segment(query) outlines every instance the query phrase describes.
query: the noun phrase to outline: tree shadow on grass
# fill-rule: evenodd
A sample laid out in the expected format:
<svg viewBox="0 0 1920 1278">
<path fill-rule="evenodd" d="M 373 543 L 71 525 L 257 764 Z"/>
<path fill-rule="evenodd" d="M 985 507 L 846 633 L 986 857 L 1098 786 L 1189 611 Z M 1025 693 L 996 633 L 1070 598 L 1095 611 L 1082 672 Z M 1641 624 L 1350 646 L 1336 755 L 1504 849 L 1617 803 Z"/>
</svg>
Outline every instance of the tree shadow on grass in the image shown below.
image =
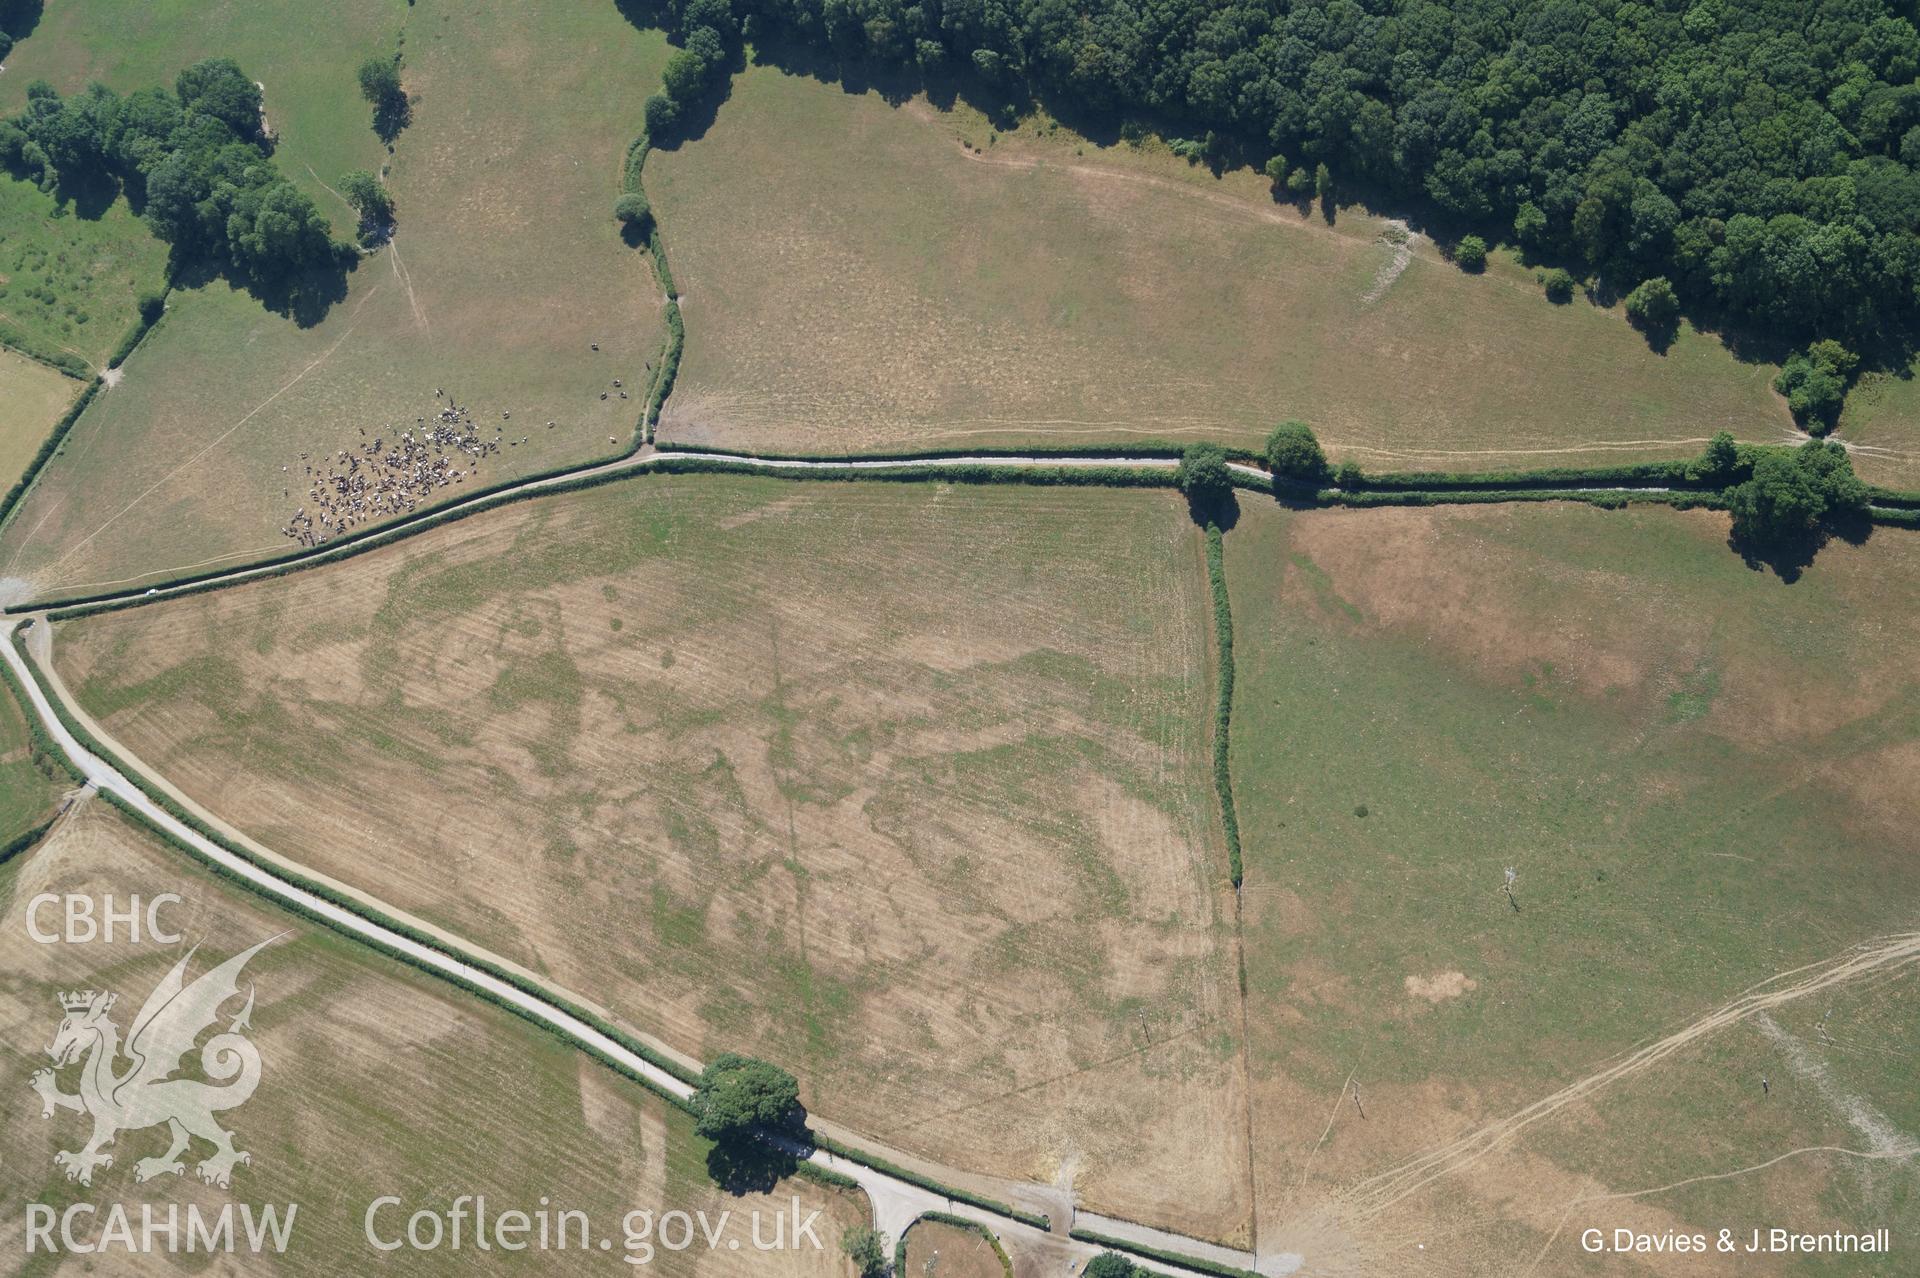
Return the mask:
<svg viewBox="0 0 1920 1278">
<path fill-rule="evenodd" d="M 358 253 L 343 245 L 330 262 L 277 278 L 257 278 L 232 262 L 201 256 L 183 260 L 175 253 L 168 272 L 176 287 L 187 289 L 202 287 L 220 277 L 249 294 L 267 310 L 292 320 L 300 328 L 311 328 L 322 322 L 335 304 L 345 299 L 349 290 L 349 277 L 362 260 Z"/>
<path fill-rule="evenodd" d="M 1223 533 L 1232 530 L 1239 521 L 1241 509 L 1236 490 L 1230 488 L 1220 493 L 1191 492 L 1186 494 L 1189 514 L 1197 526 L 1204 528 L 1210 524 L 1217 525 Z"/>
<path fill-rule="evenodd" d="M 1873 534 L 1873 521 L 1863 512 L 1848 512 L 1824 521 L 1821 525 L 1801 535 L 1776 539 L 1762 543 L 1729 532 L 1728 545 L 1752 571 L 1772 571 L 1784 584 L 1791 585 L 1799 581 L 1821 551 L 1835 538 L 1855 547 L 1865 544 Z"/>
<path fill-rule="evenodd" d="M 781 1180 L 794 1174 L 800 1162 L 797 1149 L 779 1146 L 757 1137 L 714 1144 L 707 1155 L 707 1171 L 715 1184 L 727 1193 L 737 1196 L 771 1191 Z"/>
</svg>

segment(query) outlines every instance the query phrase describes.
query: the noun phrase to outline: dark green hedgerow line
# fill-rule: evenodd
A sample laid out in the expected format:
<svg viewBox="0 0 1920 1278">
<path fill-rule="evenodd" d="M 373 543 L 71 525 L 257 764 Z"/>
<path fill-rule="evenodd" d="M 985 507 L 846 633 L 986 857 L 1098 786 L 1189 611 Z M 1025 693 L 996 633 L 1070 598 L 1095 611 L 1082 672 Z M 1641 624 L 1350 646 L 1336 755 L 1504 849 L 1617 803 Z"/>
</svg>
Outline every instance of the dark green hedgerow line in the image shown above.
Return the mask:
<svg viewBox="0 0 1920 1278">
<path fill-rule="evenodd" d="M 148 785 L 69 712 L 26 651 L 23 636 L 15 634 L 15 643 L 44 696 L 68 732 L 84 747 L 138 787 L 148 799 L 180 823 L 227 852 L 324 901 L 421 946 L 472 967 L 575 1018 L 666 1073 L 690 1085 L 698 1082 L 698 1074 L 585 1008 L 516 973 L 445 942 L 363 902 L 277 862 L 269 862 L 214 830 L 171 798 Z M 690 1103 L 526 1010 L 454 974 L 429 966 L 383 942 L 350 929 L 283 898 L 207 856 L 203 850 L 154 824 L 118 797 L 103 791 L 101 796 L 216 875 L 313 922 L 454 985 L 545 1030 L 690 1114 Z M 938 1181 L 816 1132 L 810 1137 L 818 1147 L 953 1200 L 1045 1229 L 1049 1218 Z M 52 747 L 78 776 L 79 772 L 53 742 Z"/>
<path fill-rule="evenodd" d="M 1232 885 L 1238 890 L 1243 879 L 1242 851 L 1230 770 L 1230 726 L 1235 678 L 1232 618 L 1224 566 L 1223 535 L 1217 524 L 1209 523 L 1206 529 L 1206 558 L 1212 597 L 1219 670 L 1213 745 L 1213 774 L 1228 851 Z"/>
<path fill-rule="evenodd" d="M 1069 1236 L 1075 1240 L 1094 1244 L 1115 1251 L 1127 1253 L 1224 1278 L 1259 1278 L 1252 1271 L 1212 1261 L 1170 1252 L 1144 1244 L 1137 1243 L 1078 1227 L 1069 1229 Z"/>
</svg>

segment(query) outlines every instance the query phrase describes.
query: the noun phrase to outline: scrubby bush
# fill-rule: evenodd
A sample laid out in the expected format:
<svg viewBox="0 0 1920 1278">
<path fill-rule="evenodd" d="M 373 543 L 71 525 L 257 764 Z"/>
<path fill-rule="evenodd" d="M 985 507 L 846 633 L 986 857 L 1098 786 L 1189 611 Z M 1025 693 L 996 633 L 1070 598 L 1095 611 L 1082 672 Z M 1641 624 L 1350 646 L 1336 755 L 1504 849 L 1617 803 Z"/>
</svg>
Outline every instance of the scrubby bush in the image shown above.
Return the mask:
<svg viewBox="0 0 1920 1278">
<path fill-rule="evenodd" d="M 1858 357 L 1835 340 L 1825 339 L 1812 344 L 1803 352 L 1789 358 L 1774 382 L 1775 390 L 1788 397 L 1789 407 L 1796 421 L 1816 435 L 1825 434 L 1837 423 L 1851 378 L 1858 365 Z"/>
<path fill-rule="evenodd" d="M 654 93 L 646 99 L 643 109 L 643 115 L 647 136 L 651 139 L 658 140 L 668 136 L 677 121 L 678 110 L 673 100 L 664 93 Z"/>
<path fill-rule="evenodd" d="M 165 308 L 165 297 L 163 293 L 152 291 L 143 291 L 139 296 L 137 302 L 137 311 L 142 321 L 150 325 L 159 319 Z"/>
<path fill-rule="evenodd" d="M 1541 278 L 1546 298 L 1556 304 L 1570 303 L 1576 284 L 1574 277 L 1565 269 L 1557 267 L 1547 270 Z"/>
<path fill-rule="evenodd" d="M 1277 478 L 1314 483 L 1323 480 L 1328 471 L 1327 461 L 1314 433 L 1306 423 L 1295 420 L 1281 422 L 1269 435 L 1265 445 L 1265 458 L 1269 469 Z"/>
<path fill-rule="evenodd" d="M 1137 1266 L 1128 1258 L 1118 1253 L 1108 1251 L 1101 1253 L 1090 1260 L 1083 1271 L 1083 1278 L 1132 1278 L 1139 1271 Z"/>
<path fill-rule="evenodd" d="M 1687 478 L 1697 482 L 1724 484 L 1730 482 L 1736 474 L 1741 463 L 1738 447 L 1731 433 L 1723 430 L 1711 437 L 1701 457 L 1687 467 Z"/>
<path fill-rule="evenodd" d="M 856 1225 L 846 1228 L 841 1237 L 841 1246 L 861 1278 L 883 1278 L 892 1270 L 886 1236 L 870 1226 Z"/>
<path fill-rule="evenodd" d="M 624 226 L 632 228 L 638 233 L 644 235 L 650 227 L 652 220 L 650 205 L 643 192 L 636 190 L 624 193 L 615 201 L 614 216 Z"/>
<path fill-rule="evenodd" d="M 1288 172 L 1288 163 L 1283 156 L 1276 154 L 1266 161 L 1263 171 L 1268 180 L 1276 199 L 1283 193 Z"/>
<path fill-rule="evenodd" d="M 1455 262 L 1461 269 L 1470 273 L 1479 273 L 1485 269 L 1487 257 L 1487 245 L 1481 237 L 1476 235 L 1467 235 L 1462 238 L 1455 247 L 1453 257 Z"/>
</svg>

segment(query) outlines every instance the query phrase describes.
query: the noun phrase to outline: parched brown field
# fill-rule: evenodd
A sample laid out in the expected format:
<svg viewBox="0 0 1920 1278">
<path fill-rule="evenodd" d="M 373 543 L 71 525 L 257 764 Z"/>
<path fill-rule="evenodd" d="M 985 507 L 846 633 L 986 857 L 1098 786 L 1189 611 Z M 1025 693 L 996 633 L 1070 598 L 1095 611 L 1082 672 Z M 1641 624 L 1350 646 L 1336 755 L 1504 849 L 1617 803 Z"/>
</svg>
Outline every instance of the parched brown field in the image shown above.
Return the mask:
<svg viewBox="0 0 1920 1278">
<path fill-rule="evenodd" d="M 1261 1249 L 1302 1252 L 1328 1272 L 1364 1274 L 1893 1273 L 1879 1258 L 1641 1260 L 1586 1255 L 1577 1244 L 1582 1228 L 1719 1230 L 1907 1227 L 1920 1209 L 1920 1105 L 1910 1084 L 1920 943 L 1920 659 L 1909 640 L 1920 599 L 1920 536 L 1883 529 L 1858 548 L 1834 544 L 1791 586 L 1728 553 L 1724 515 L 1539 506 L 1292 513 L 1255 505 L 1226 540 L 1236 628 L 1235 784 L 1246 854 L 1245 915 Z"/>
<path fill-rule="evenodd" d="M 822 1209 L 823 1249 L 778 1252 L 657 1252 L 650 1268 L 681 1275 L 782 1274 L 802 1278 L 850 1278 L 837 1235 L 867 1217 L 866 1199 L 790 1179 L 765 1196 L 728 1197 L 705 1180 L 705 1147 L 681 1113 L 509 1014 L 384 958 L 214 879 L 97 800 L 79 809 L 40 847 L 0 869 L 0 1056 L 11 1097 L 0 1118 L 0 1185 L 15 1208 L 0 1225 L 0 1238 L 21 1274 L 155 1272 L 152 1256 L 25 1255 L 24 1203 L 125 1205 L 138 1232 L 142 1204 L 218 1213 L 226 1203 L 298 1205 L 286 1254 L 230 1258 L 221 1272 L 282 1274 L 607 1272 L 626 1251 L 622 1218 L 631 1210 L 732 1211 L 742 1229 L 750 1211 Z M 134 1162 L 166 1149 L 164 1129 L 122 1132 L 90 1189 L 69 1183 L 51 1161 L 54 1150 L 77 1148 L 91 1129 L 86 1117 L 62 1111 L 48 1122 L 27 1086 L 60 1019 L 59 992 L 86 988 L 114 990 L 121 998 L 113 1016 L 124 1033 L 153 985 L 194 945 L 189 979 L 257 941 L 280 935 L 244 971 L 256 993 L 251 1035 L 263 1058 L 259 1089 L 221 1119 L 254 1161 L 236 1170 L 231 1193 L 205 1185 L 191 1173 L 136 1183 Z M 380 1254 L 366 1242 L 363 1219 L 374 1198 L 396 1194 L 405 1206 L 384 1208 L 375 1220 L 383 1239 L 398 1235 L 415 1209 L 446 1210 L 458 1194 L 486 1194 L 490 1212 L 572 1208 L 587 1212 L 595 1247 L 533 1254 L 463 1249 Z M 163 908 L 162 922 L 184 934 L 180 944 L 35 944 L 26 931 L 27 904 L 41 892 L 128 896 L 177 892 L 185 902 Z M 62 1090 L 74 1091 L 76 1067 L 61 1071 Z M 80 1219 L 82 1237 L 102 1225 Z"/>
<path fill-rule="evenodd" d="M 1199 535 L 1173 494 L 657 476 L 477 516 L 328 570 L 81 621 L 58 632 L 58 669 L 111 733 L 195 798 L 277 850 L 539 970 L 691 1054 L 746 1049 L 794 1069 L 815 1112 L 893 1145 L 979 1173 L 1074 1183 L 1088 1206 L 1209 1236 L 1242 1236 L 1249 1212 L 1238 1008 L 1221 842 L 1206 767 L 1210 713 L 1207 591 Z"/>
<path fill-rule="evenodd" d="M 1009 1278 L 1006 1266 L 990 1241 L 978 1232 L 935 1221 L 921 1221 L 906 1232 L 905 1265 L 894 1278 L 964 1278 Z"/>
<path fill-rule="evenodd" d="M 125 367 L 125 380 L 92 405 L 0 537 L 0 576 L 25 578 L 34 594 L 80 593 L 293 548 L 280 530 L 299 507 L 312 511 L 304 468 L 313 459 L 386 438 L 445 407 L 437 388 L 471 408 L 483 439 L 503 435 L 501 448 L 460 484 L 437 490 L 423 506 L 514 477 L 612 455 L 630 448 L 661 334 L 661 300 L 645 256 L 622 243 L 610 214 L 624 155 L 668 51 L 659 31 L 638 31 L 610 5 L 525 7 L 422 2 L 406 10 L 404 83 L 413 98 L 413 123 L 398 138 L 388 181 L 398 203 L 398 235 L 350 274 L 348 295 L 308 328 L 218 281 L 173 294 L 169 315 Z M 369 145 L 357 164 L 378 167 L 380 156 L 348 62 L 339 67 L 336 110 Z M 179 58 L 237 51 L 197 26 L 174 40 Z M 317 195 L 341 236 L 353 228 L 346 204 L 322 188 Z M 280 155 L 285 168 L 303 154 L 289 142 Z M 282 38 L 297 42 L 303 28 L 288 23 Z M 337 181 L 338 171 L 315 170 L 321 183 Z"/>
<path fill-rule="evenodd" d="M 645 176 L 685 299 L 687 349 L 661 438 L 771 452 L 1207 438 L 1255 446 L 1279 418 L 1309 419 L 1335 456 L 1388 470 L 1644 460 L 1693 454 L 1714 430 L 1771 441 L 1791 424 L 1763 366 L 1738 364 L 1715 340 L 1688 331 L 1666 356 L 1654 356 L 1617 310 L 1548 304 L 1529 273 L 1499 257 L 1481 278 L 1454 269 L 1423 239 L 1404 260 L 1382 237 L 1388 224 L 1347 209 L 1333 226 L 1272 201 L 1265 181 L 1240 172 L 1221 182 L 1160 150 L 1102 149 L 1039 122 L 999 136 L 964 108 L 944 115 L 917 99 L 904 107 L 764 66 L 747 69 L 703 138 L 650 156 Z"/>
</svg>

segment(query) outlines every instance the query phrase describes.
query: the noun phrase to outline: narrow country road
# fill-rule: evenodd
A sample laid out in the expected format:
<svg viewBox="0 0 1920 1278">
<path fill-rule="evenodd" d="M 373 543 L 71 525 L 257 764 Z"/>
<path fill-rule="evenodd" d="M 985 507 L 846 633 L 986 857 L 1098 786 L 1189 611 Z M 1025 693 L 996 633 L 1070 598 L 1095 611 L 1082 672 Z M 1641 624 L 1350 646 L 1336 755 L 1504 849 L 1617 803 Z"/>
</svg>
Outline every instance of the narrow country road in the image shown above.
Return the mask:
<svg viewBox="0 0 1920 1278">
<path fill-rule="evenodd" d="M 521 1012 L 585 1050 L 642 1079 L 661 1092 L 684 1100 L 694 1088 L 565 1008 L 565 1002 L 591 1006 L 591 1000 L 572 1000 L 557 991 L 544 998 L 492 975 L 485 967 L 429 946 L 345 908 L 205 836 L 156 803 L 143 786 L 85 747 L 53 708 L 48 689 L 61 698 L 62 708 L 125 760 L 147 786 L 167 793 L 189 811 L 198 809 L 93 724 L 52 673 L 50 625 L 43 617 L 12 617 L 0 628 L 0 654 L 21 682 L 35 716 L 94 788 L 113 794 L 155 826 L 262 895 L 295 908 L 344 933 L 365 939 L 424 969 L 451 977 Z M 947 1197 L 858 1162 L 815 1149 L 808 1161 L 852 1179 L 870 1198 L 876 1227 L 896 1241 L 920 1215 L 934 1210 L 975 1221 L 1052 1272 L 1075 1272 L 1102 1249 Z M 1258 1264 L 1254 1255 L 1149 1227 L 1099 1220 L 1137 1244 L 1276 1275 L 1292 1274 L 1302 1263 L 1297 1255 L 1276 1256 Z M 435 937 L 454 951 L 512 971 L 519 968 L 443 931 L 417 922 L 387 903 L 341 886 L 377 911 Z M 1206 1278 L 1204 1270 L 1135 1257 L 1145 1267 L 1184 1278 Z M 310 880 L 316 877 L 241 835 L 242 845 Z M 27 623 L 35 656 L 31 663 L 12 640 Z M 544 990 L 552 987 L 527 973 Z M 45 683 L 34 666 L 46 670 Z"/>
</svg>

